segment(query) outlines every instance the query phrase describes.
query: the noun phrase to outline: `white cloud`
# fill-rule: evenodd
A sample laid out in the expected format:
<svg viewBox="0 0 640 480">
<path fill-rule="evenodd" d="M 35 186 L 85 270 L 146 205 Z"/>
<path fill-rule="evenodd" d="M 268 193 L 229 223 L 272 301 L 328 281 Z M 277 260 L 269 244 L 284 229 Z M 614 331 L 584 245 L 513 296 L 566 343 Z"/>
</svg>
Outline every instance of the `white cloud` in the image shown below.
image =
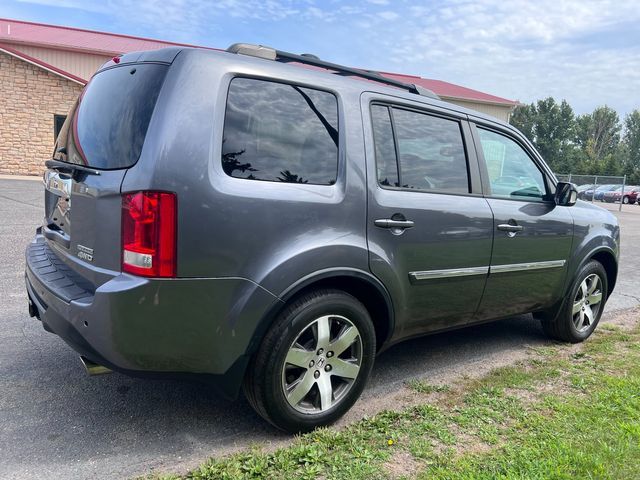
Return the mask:
<svg viewBox="0 0 640 480">
<path fill-rule="evenodd" d="M 211 2 L 207 0 L 105 0 L 99 3 L 76 0 L 21 0 L 32 3 L 84 10 L 113 17 L 121 32 L 149 31 L 157 38 L 198 43 L 207 38 L 228 43 L 236 40 L 237 25 L 245 25 L 244 30 L 261 27 L 259 41 L 265 44 L 285 43 L 299 51 L 313 51 L 328 60 L 340 61 L 363 67 L 400 71 L 453 82 L 509 98 L 530 101 L 549 95 L 569 100 L 577 110 L 586 111 L 606 101 L 622 113 L 640 106 L 640 7 L 637 0 L 453 0 L 434 2 L 420 2 L 377 0 L 218 0 Z"/>
<path fill-rule="evenodd" d="M 634 38 L 627 42 L 618 39 L 619 27 L 640 24 L 640 9 L 636 1 L 543 1 L 455 0 L 436 6 L 412 6 L 408 13 L 390 25 L 378 24 L 375 32 L 376 50 L 387 52 L 386 59 L 376 58 L 376 68 L 385 68 L 386 63 L 394 63 L 393 69 L 454 82 L 509 98 L 531 101 L 549 95 L 568 99 L 578 110 L 587 111 L 599 104 L 608 103 L 623 112 L 640 107 L 640 29 L 635 31 Z"/>
<path fill-rule="evenodd" d="M 400 16 L 399 14 L 393 11 L 381 11 L 383 12 L 378 12 L 377 15 L 384 20 L 390 21 L 398 19 Z"/>
</svg>

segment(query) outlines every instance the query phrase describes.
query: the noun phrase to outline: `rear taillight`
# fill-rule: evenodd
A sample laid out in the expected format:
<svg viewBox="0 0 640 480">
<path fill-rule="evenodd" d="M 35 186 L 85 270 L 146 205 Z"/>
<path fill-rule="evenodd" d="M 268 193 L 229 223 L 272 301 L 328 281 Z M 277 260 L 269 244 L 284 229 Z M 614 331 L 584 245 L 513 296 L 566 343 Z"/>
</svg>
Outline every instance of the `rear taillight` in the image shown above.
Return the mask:
<svg viewBox="0 0 640 480">
<path fill-rule="evenodd" d="M 176 277 L 176 220 L 177 205 L 175 193 L 144 191 L 124 194 L 122 201 L 122 271 L 148 277 Z"/>
</svg>

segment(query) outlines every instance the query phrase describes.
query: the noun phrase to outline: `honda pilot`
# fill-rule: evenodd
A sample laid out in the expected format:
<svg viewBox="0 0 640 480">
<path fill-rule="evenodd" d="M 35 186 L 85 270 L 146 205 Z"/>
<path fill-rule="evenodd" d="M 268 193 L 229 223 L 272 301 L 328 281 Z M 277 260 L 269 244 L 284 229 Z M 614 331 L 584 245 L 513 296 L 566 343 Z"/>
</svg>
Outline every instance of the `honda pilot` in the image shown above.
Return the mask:
<svg viewBox="0 0 640 480">
<path fill-rule="evenodd" d="M 26 284 L 30 313 L 78 352 L 90 371 L 116 371 L 135 376 L 168 376 L 200 379 L 215 385 L 222 396 L 233 398 L 242 390 L 258 414 L 279 428 L 298 432 L 333 423 L 355 403 L 365 386 L 377 354 L 404 339 L 533 312 L 551 338 L 580 343 L 593 333 L 617 279 L 620 229 L 613 214 L 578 199 L 573 184 L 559 182 L 529 141 L 516 129 L 489 116 L 445 102 L 429 91 L 376 74 L 261 46 L 237 44 L 224 51 L 189 48 L 170 48 L 115 57 L 98 70 L 77 100 L 58 137 L 45 174 L 45 216 L 26 252 Z"/>
</svg>

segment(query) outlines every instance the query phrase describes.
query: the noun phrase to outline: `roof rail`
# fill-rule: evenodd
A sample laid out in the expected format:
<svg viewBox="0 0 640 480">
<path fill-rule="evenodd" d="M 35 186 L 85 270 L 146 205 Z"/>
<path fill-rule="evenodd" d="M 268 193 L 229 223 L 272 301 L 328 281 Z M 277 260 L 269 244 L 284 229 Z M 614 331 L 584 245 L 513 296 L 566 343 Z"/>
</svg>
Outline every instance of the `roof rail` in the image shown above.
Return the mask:
<svg viewBox="0 0 640 480">
<path fill-rule="evenodd" d="M 418 85 L 405 83 L 385 77 L 376 72 L 358 69 L 353 68 L 321 60 L 316 56 L 311 54 L 303 54 L 299 55 L 274 49 L 266 46 L 243 43 L 235 43 L 228 48 L 226 52 L 251 56 L 259 58 L 287 63 L 292 62 L 315 66 L 335 71 L 338 75 L 359 77 L 403 89 L 412 93 L 432 98 L 439 99 L 440 97 L 430 90 Z"/>
</svg>

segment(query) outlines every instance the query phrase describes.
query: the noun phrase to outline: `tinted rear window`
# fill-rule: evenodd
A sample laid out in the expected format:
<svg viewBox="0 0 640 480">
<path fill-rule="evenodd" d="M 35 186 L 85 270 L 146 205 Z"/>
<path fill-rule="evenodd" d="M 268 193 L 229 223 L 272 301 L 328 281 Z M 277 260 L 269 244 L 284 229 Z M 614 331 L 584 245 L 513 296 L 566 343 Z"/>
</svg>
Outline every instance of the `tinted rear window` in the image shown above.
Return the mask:
<svg viewBox="0 0 640 480">
<path fill-rule="evenodd" d="M 99 169 L 117 169 L 131 167 L 136 163 L 140 155 L 149 124 L 168 66 L 153 64 L 136 64 L 109 69 L 97 74 L 87 86 L 65 123 L 58 137 L 53 158 L 72 163 L 87 165 Z"/>
</svg>

